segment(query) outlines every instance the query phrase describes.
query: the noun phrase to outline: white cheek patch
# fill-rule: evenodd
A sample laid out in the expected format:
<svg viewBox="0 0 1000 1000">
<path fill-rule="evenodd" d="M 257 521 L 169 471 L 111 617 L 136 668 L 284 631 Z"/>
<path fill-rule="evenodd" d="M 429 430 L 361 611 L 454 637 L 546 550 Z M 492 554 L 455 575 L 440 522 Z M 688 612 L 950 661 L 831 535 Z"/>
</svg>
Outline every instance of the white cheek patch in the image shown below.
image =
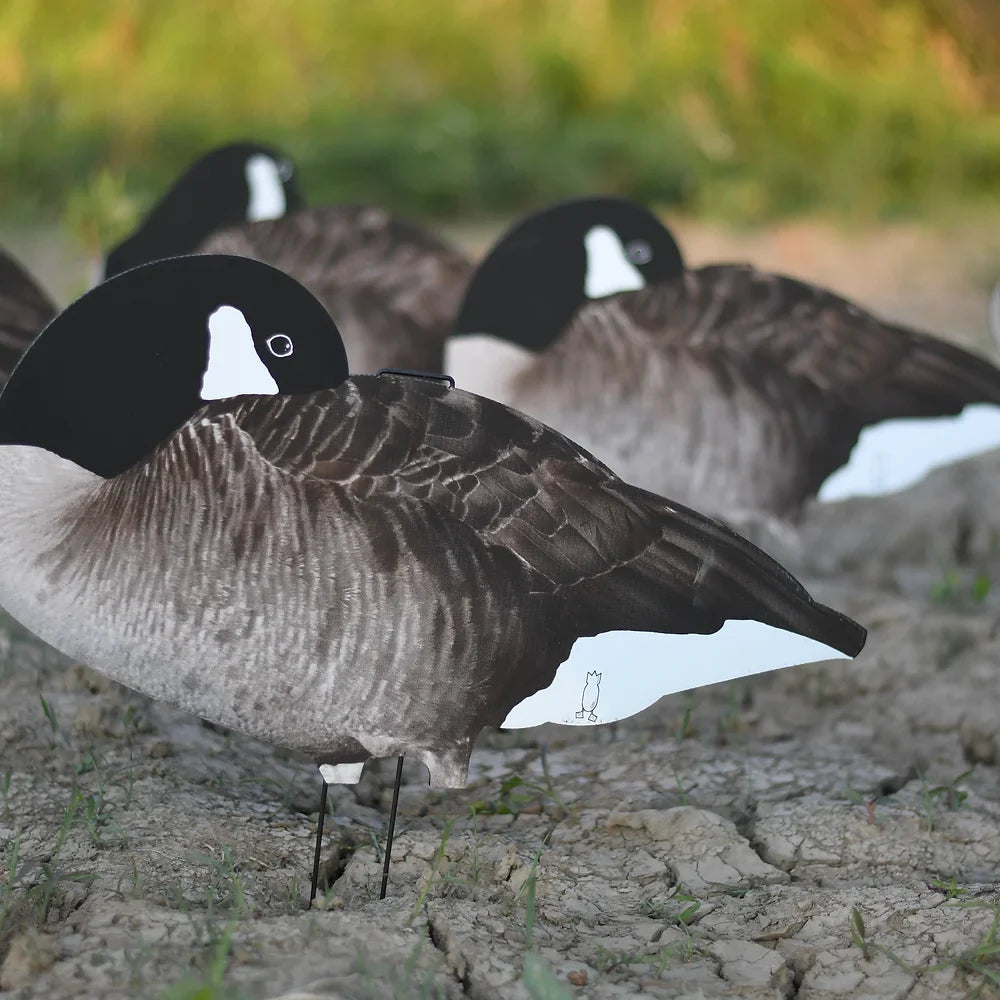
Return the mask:
<svg viewBox="0 0 1000 1000">
<path fill-rule="evenodd" d="M 249 201 L 247 209 L 247 221 L 258 221 L 279 218 L 285 214 L 287 206 L 279 165 L 269 156 L 259 154 L 250 158 L 245 164 L 245 176 L 249 190 Z"/>
<path fill-rule="evenodd" d="M 615 232 L 607 226 L 595 226 L 588 231 L 584 239 L 587 259 L 587 268 L 585 282 L 585 293 L 588 298 L 599 298 L 626 291 L 642 289 L 646 285 L 642 275 L 628 259 L 621 241 Z"/>
<path fill-rule="evenodd" d="M 817 496 L 822 501 L 834 501 L 856 496 L 874 496 L 896 492 L 915 484 L 935 468 L 1000 447 L 1000 407 L 992 404 L 967 405 L 960 415 L 934 418 L 911 418 L 888 420 L 863 429 L 847 463 L 822 484 Z"/>
<path fill-rule="evenodd" d="M 644 632 L 615 631 L 576 640 L 567 660 L 558 669 L 553 683 L 515 706 L 501 725 L 505 728 L 526 728 L 549 722 L 571 725 L 603 724 L 626 718 L 657 702 L 662 696 L 779 668 L 817 661 L 847 658 L 843 653 L 812 639 L 754 621 L 729 621 L 713 635 L 678 635 Z"/>
<path fill-rule="evenodd" d="M 275 395 L 279 389 L 273 377 L 256 352 L 250 327 L 241 311 L 232 306 L 224 305 L 215 310 L 208 319 L 209 343 L 207 364 L 203 375 L 200 395 L 203 400 L 221 399 L 247 394 Z"/>
</svg>

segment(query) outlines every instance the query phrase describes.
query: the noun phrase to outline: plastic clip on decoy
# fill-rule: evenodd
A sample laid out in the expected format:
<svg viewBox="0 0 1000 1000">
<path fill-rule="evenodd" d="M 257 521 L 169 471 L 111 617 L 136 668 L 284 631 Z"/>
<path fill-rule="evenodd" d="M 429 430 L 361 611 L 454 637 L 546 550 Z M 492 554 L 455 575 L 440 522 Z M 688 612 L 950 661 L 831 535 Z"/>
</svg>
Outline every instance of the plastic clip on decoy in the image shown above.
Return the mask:
<svg viewBox="0 0 1000 1000">
<path fill-rule="evenodd" d="M 436 381 L 447 382 L 450 388 L 455 388 L 455 381 L 453 377 L 447 374 L 423 371 L 394 368 L 382 368 L 376 373 L 376 377 L 380 377 L 384 375 L 401 375 L 408 376 Z"/>
</svg>

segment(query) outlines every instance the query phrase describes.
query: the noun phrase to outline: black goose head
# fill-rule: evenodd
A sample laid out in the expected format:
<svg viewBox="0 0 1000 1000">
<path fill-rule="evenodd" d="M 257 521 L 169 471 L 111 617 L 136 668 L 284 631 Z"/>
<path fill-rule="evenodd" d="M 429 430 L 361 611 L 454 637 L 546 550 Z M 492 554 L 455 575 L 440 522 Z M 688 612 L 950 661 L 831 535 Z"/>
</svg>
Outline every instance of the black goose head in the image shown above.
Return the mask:
<svg viewBox="0 0 1000 1000">
<path fill-rule="evenodd" d="M 585 302 L 672 278 L 683 270 L 682 254 L 668 229 L 646 208 L 629 200 L 611 197 L 590 197 L 557 204 L 519 221 L 502 236 L 479 266 L 468 285 L 454 328 L 456 335 L 489 334 L 537 351 L 551 343 Z"/>
<path fill-rule="evenodd" d="M 105 265 L 105 278 L 150 261 L 190 253 L 212 232 L 230 225 L 280 217 L 304 205 L 292 162 L 277 150 L 255 143 L 234 143 L 214 149 L 191 165 L 153 209 L 135 233 L 108 254 Z"/>
<path fill-rule="evenodd" d="M 153 450 L 210 400 L 242 395 L 306 393 L 336 386 L 348 376 L 346 353 L 336 325 L 314 296 L 283 272 L 251 259 L 219 255 L 199 255 L 158 261 L 127 272 L 94 288 L 52 320 L 26 351 L 0 396 L 0 444 L 31 445 L 47 449 L 105 478 L 122 473 Z"/>
</svg>

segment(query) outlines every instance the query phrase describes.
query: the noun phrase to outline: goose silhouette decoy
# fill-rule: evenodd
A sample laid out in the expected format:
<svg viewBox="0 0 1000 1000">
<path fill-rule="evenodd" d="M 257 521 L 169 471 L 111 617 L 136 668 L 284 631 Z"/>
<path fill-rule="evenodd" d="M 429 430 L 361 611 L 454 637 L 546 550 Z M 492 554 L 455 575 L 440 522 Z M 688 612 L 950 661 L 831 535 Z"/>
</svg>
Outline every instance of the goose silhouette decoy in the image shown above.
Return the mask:
<svg viewBox="0 0 1000 1000">
<path fill-rule="evenodd" d="M 214 151 L 193 165 L 175 184 L 134 236 L 108 255 L 107 275 L 163 257 L 197 252 L 246 256 L 278 267 L 312 292 L 334 316 L 346 345 L 352 371 L 373 373 L 384 367 L 440 372 L 444 365 L 444 345 L 472 267 L 467 258 L 438 237 L 375 206 L 345 205 L 305 208 L 290 159 L 265 147 L 241 144 Z M 269 206 L 269 213 L 253 212 L 254 204 Z"/>
<path fill-rule="evenodd" d="M 5 381 L 27 347 L 48 322 L 53 318 L 57 311 L 49 297 L 19 263 L 10 255 L 0 249 L 0 384 Z"/>
<path fill-rule="evenodd" d="M 742 265 L 719 264 L 687 270 L 673 236 L 651 212 L 628 200 L 600 197 L 561 203 L 515 224 L 496 244 L 470 280 L 448 349 L 447 370 L 470 389 L 512 405 L 563 431 L 632 482 L 725 517 L 794 517 L 817 491 L 821 499 L 888 492 L 908 486 L 936 466 L 1000 444 L 1000 371 L 989 362 L 941 340 L 879 319 L 825 289 Z"/>
<path fill-rule="evenodd" d="M 779 666 L 858 653 L 866 638 L 862 626 L 813 600 L 795 579 L 759 549 L 721 524 L 622 481 L 563 435 L 501 404 L 433 381 L 405 376 L 350 376 L 338 329 L 318 301 L 284 273 L 249 259 L 207 255 L 165 260 L 131 270 L 93 289 L 57 316 L 33 342 L 0 395 L 0 605 L 48 643 L 130 687 L 221 725 L 312 756 L 328 782 L 357 781 L 369 756 L 412 755 L 426 764 L 433 786 L 463 786 L 473 742 L 483 725 L 608 722 L 637 711 L 667 693 Z"/>
<path fill-rule="evenodd" d="M 191 253 L 217 229 L 242 223 L 279 218 L 303 206 L 304 202 L 292 161 L 273 147 L 254 142 L 236 142 L 215 148 L 191 164 L 155 206 L 133 234 L 110 251 L 105 260 L 105 279 L 150 261 Z"/>
</svg>

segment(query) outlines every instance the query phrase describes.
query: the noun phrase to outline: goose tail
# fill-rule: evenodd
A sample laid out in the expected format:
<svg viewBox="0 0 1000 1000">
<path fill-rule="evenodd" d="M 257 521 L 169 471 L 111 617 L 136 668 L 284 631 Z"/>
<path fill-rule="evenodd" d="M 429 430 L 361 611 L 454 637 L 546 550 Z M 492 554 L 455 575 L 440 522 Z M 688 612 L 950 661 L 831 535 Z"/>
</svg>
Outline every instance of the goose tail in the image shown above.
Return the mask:
<svg viewBox="0 0 1000 1000">
<path fill-rule="evenodd" d="M 814 600 L 802 584 L 770 556 L 722 523 L 645 491 L 635 490 L 645 509 L 656 518 L 663 529 L 658 543 L 649 547 L 639 558 L 615 570 L 615 585 L 605 589 L 603 607 L 625 625 L 609 626 L 655 632 L 679 631 L 706 634 L 717 633 L 727 621 L 752 621 L 809 639 L 851 658 L 857 655 L 865 644 L 867 633 L 863 627 L 845 615 Z M 617 605 L 607 599 L 607 593 L 627 595 L 627 605 Z M 690 607 L 678 609 L 682 596 Z"/>
<path fill-rule="evenodd" d="M 842 500 L 853 496 L 890 494 L 915 484 L 933 469 L 1000 447 L 1000 369 L 990 361 L 950 343 L 923 334 L 911 333 L 909 348 L 897 366 L 885 378 L 878 391 L 861 394 L 859 406 L 864 425 L 846 463 L 825 479 L 817 491 L 821 501 Z M 995 315 L 1000 309 L 1000 299 L 995 294 L 991 309 Z"/>
<path fill-rule="evenodd" d="M 846 616 L 813 600 L 803 586 L 765 553 L 718 522 L 639 490 L 634 494 L 662 524 L 662 538 L 636 559 L 617 568 L 580 607 L 579 635 L 566 660 L 558 668 L 550 684 L 515 705 L 501 724 L 506 728 L 521 728 L 551 721 L 567 725 L 588 725 L 614 721 L 635 714 L 665 695 L 790 666 L 857 655 L 866 643 L 866 629 Z"/>
<path fill-rule="evenodd" d="M 934 416 L 959 413 L 967 404 L 980 403 L 1000 404 L 1000 369 L 989 360 L 953 344 L 925 334 L 911 333 L 910 349 L 883 386 L 880 400 L 873 400 L 879 411 L 871 418 Z M 991 321 L 996 338 L 1000 304 L 995 293 L 991 308 Z"/>
</svg>

